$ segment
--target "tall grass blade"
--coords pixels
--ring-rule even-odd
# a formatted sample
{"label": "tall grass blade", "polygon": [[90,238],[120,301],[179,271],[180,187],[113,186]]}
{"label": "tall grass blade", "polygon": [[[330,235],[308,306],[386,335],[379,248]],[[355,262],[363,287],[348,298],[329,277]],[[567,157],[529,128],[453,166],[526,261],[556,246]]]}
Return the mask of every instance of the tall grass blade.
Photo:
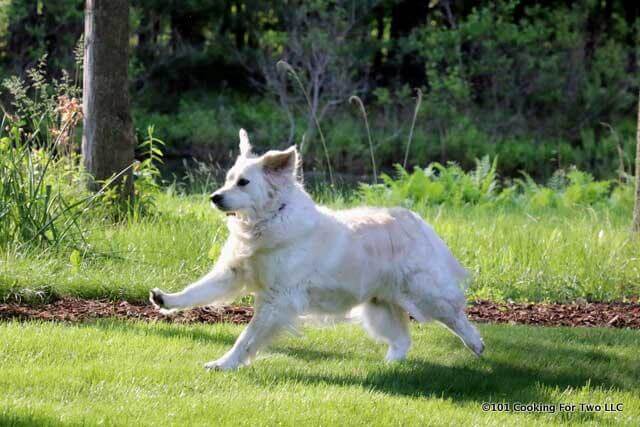
{"label": "tall grass blade", "polygon": [[414,111],[414,113],[410,130],[406,147],[404,159],[402,167],[406,169],[411,145],[417,116],[422,102],[422,92],[420,88],[416,88],[417,95],[417,99]]}
{"label": "tall grass blade", "polygon": [[364,119],[369,145],[374,180],[374,184],[378,182],[376,164],[374,154],[374,149],[369,125],[368,120],[368,116],[364,104],[359,96],[354,95],[349,98],[349,103],[357,103]]}
{"label": "tall grass blade", "polygon": [[285,71],[289,73],[293,76],[302,92],[303,93],[309,109],[313,116],[314,122],[319,134],[323,148],[325,156],[329,174],[331,186],[335,188],[335,183],[333,175],[330,157],[324,136],[317,117],[313,108],[309,95],[297,73],[290,64],[283,60],[279,60],[276,65],[277,69],[281,71]]}

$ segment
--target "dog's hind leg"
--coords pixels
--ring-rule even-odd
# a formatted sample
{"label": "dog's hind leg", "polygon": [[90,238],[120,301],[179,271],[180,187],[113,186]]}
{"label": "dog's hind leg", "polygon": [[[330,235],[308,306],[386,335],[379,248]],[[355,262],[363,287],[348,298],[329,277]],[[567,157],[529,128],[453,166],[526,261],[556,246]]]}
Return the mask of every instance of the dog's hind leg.
{"label": "dog's hind leg", "polygon": [[457,285],[439,286],[426,274],[418,274],[408,282],[409,297],[406,302],[410,306],[404,307],[415,317],[421,321],[435,319],[442,323],[462,340],[466,347],[480,357],[484,349],[484,343],[476,328],[469,322],[464,311],[465,303],[463,292]]}
{"label": "dog's hind leg", "polygon": [[477,356],[481,356],[484,350],[484,343],[478,331],[468,320],[464,311],[458,311],[457,313],[453,313],[449,316],[444,316],[436,319],[442,323],[462,340],[466,347],[470,349]]}
{"label": "dog's hind leg", "polygon": [[386,356],[387,361],[403,360],[411,344],[411,340],[408,327],[408,315],[402,308],[394,304],[379,300],[374,298],[363,305],[362,315],[363,327],[374,339],[385,342],[389,347]]}

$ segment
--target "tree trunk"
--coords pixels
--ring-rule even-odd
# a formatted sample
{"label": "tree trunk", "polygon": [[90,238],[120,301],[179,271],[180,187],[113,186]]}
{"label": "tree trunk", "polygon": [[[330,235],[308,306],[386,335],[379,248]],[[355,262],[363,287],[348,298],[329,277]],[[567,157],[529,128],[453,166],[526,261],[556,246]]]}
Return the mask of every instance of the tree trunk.
{"label": "tree trunk", "polygon": [[635,171],[636,190],[635,199],[635,203],[633,219],[633,232],[640,234],[640,95],[639,93],[638,108],[638,118],[637,125],[636,146]]}
{"label": "tree trunk", "polygon": [[[92,177],[89,181],[89,188],[95,191],[102,185],[98,182],[106,180],[130,167],[134,160],[135,143],[129,102],[128,81],[129,21],[129,0],[87,0],[85,12],[85,36],[83,90],[83,102],[84,122],[82,146],[85,167]],[[130,199],[133,194],[132,172],[129,168],[114,183],[123,199]]]}

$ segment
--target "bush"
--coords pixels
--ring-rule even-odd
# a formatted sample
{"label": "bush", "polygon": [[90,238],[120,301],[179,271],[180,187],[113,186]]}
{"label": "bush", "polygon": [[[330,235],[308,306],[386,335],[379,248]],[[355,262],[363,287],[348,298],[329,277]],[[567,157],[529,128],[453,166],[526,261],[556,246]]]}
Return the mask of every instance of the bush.
{"label": "bush", "polygon": [[124,207],[111,184],[113,178],[105,181],[100,191],[91,194],[84,187],[88,177],[80,162],[78,129],[82,115],[79,89],[65,72],[60,80],[48,80],[45,75],[46,63],[44,57],[35,67],[27,71],[28,80],[13,77],[2,82],[12,97],[12,113],[5,112],[0,125],[0,247],[16,246],[20,248],[30,246],[49,248],[72,247],[79,248],[83,246],[87,222],[83,218],[91,209],[91,215],[99,219],[106,218],[138,217],[152,210],[154,192],[159,191],[158,181],[160,172],[157,166],[162,156],[162,142],[153,136],[153,128],[148,129],[147,137],[139,147],[143,160],[134,164],[135,198]]}
{"label": "bush", "polygon": [[81,117],[78,88],[72,84],[68,75],[64,73],[61,80],[47,81],[45,74],[46,63],[44,58],[34,67],[27,71],[29,81],[13,77],[4,81],[3,85],[13,97],[13,114],[4,113],[0,132],[0,245],[36,245],[45,247],[78,246],[83,239],[84,232],[79,219],[92,197],[82,190],[80,183],[84,177],[75,150],[77,142],[76,129]]}
{"label": "bush", "polygon": [[[465,170],[475,167],[475,159],[487,156],[500,158],[500,170],[503,177],[519,177],[524,170],[538,181],[549,179],[556,169],[565,169],[573,165],[590,172],[597,178],[613,178],[619,175],[621,160],[628,171],[632,163],[634,145],[633,126],[623,122],[613,133],[603,125],[597,125],[601,133],[597,143],[594,129],[585,129],[579,134],[580,144],[574,147],[568,140],[553,137],[545,138],[525,134],[517,135],[491,134],[476,124],[472,118],[463,114],[441,130],[434,128],[427,109],[429,102],[426,97],[416,124],[408,164],[424,165],[436,161],[443,164],[453,160]],[[289,143],[290,127],[286,114],[277,103],[269,99],[207,94],[195,95],[186,94],[175,113],[153,113],[139,109],[135,109],[135,120],[140,138],[144,140],[147,127],[154,125],[155,134],[168,144],[164,148],[171,157],[193,158],[226,167],[234,160],[237,153],[237,130],[242,127],[247,129],[257,151],[286,147]],[[338,114],[322,122],[332,164],[335,170],[343,174],[360,175],[372,173],[367,137],[361,117],[353,106],[341,105]],[[402,161],[411,122],[408,112],[414,107],[410,96],[403,99],[405,112],[385,111],[386,105],[374,104],[367,107],[378,170],[392,171],[394,164]],[[306,135],[303,151],[306,170],[325,170],[326,166],[321,146],[315,135]],[[300,145],[306,125],[303,113],[296,115],[292,142]],[[398,97],[393,102],[402,102]]]}
{"label": "bush", "polygon": [[75,185],[82,175],[75,156],[67,157],[55,156],[48,148],[36,148],[31,145],[32,140],[28,138],[21,128],[14,125],[7,125],[7,131],[0,134],[0,247],[14,244],[47,247],[57,247],[65,245],[78,246],[83,238],[84,230],[79,220],[91,197],[76,189],[80,187]]}
{"label": "bush", "polygon": [[466,173],[458,164],[450,163],[446,166],[435,162],[424,168],[415,168],[411,174],[396,164],[396,178],[383,174],[382,178],[383,184],[372,185],[362,184],[359,190],[359,198],[366,203],[376,205],[393,205],[400,204],[411,207],[429,205],[508,207],[514,206],[524,210],[534,212],[547,209],[560,208],[570,209],[579,206],[609,206],[630,212],[633,205],[633,189],[632,180],[616,182],[595,180],[591,174],[573,168],[556,171],[546,186],[538,184],[527,174],[514,181],[506,180],[499,182],[497,172],[497,157],[492,162],[487,155],[476,162],[476,168]]}

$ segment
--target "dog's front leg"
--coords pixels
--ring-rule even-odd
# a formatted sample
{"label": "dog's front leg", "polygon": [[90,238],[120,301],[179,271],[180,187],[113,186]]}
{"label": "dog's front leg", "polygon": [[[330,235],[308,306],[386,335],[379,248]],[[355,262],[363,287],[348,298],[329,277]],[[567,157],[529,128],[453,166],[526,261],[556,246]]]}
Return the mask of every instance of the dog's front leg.
{"label": "dog's front leg", "polygon": [[295,315],[291,310],[285,307],[272,304],[267,304],[257,307],[254,315],[248,326],[240,335],[231,349],[224,356],[217,360],[205,364],[205,368],[209,370],[232,370],[249,363],[256,354],[260,348],[267,344],[283,327],[289,324]]}
{"label": "dog's front leg", "polygon": [[150,290],[150,301],[156,306],[166,312],[198,306],[210,304],[217,300],[231,296],[235,293],[235,274],[231,268],[223,267],[216,267],[209,273],[180,292],[174,293],[166,293],[157,288]]}

